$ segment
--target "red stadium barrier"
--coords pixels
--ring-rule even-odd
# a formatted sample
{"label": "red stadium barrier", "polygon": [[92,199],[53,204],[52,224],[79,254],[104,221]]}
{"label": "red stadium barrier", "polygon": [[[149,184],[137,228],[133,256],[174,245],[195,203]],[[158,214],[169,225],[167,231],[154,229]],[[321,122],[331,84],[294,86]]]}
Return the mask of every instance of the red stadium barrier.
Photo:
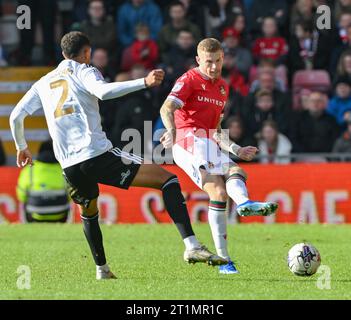
{"label": "red stadium barrier", "polygon": [[[239,222],[292,223],[351,223],[351,201],[350,197],[351,183],[351,164],[332,163],[334,164],[302,164],[280,165],[260,165],[254,164],[241,166],[247,171],[249,176],[248,185],[251,199],[278,201],[281,207],[275,217],[261,217],[239,218],[232,211],[229,216],[229,223]],[[102,220],[107,223],[142,223],[171,222],[164,208],[161,193],[155,190],[139,188],[132,188],[128,191],[106,186],[100,186],[100,212]],[[21,222],[21,216],[15,193],[15,188],[19,172],[18,168],[2,167],[0,171],[0,222]],[[185,196],[192,221],[206,221],[207,203],[207,197],[205,193],[197,188],[187,176],[177,166],[166,166],[164,167],[178,175]],[[79,222],[79,212],[77,207],[73,206],[72,222]]]}

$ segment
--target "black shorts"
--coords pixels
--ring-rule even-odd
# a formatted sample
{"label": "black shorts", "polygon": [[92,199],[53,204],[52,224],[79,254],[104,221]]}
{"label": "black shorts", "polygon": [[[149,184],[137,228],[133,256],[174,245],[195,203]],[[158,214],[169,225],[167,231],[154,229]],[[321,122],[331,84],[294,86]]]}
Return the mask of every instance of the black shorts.
{"label": "black shorts", "polygon": [[128,189],[135,177],[142,163],[143,159],[136,155],[123,152],[118,148],[114,148],[99,156],[98,156],[64,169],[64,175],[68,184],[72,199],[78,204],[80,199],[84,201],[96,199],[99,195],[98,183],[113,186],[124,189]]}

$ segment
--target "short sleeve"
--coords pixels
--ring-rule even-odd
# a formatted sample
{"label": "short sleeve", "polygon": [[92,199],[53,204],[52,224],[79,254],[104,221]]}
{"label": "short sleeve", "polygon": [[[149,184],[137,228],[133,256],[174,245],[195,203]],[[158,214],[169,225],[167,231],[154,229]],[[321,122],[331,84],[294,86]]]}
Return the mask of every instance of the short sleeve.
{"label": "short sleeve", "polygon": [[178,79],[175,84],[167,98],[168,99],[173,101],[181,107],[183,107],[188,99],[193,90],[191,78],[187,75],[184,75]]}

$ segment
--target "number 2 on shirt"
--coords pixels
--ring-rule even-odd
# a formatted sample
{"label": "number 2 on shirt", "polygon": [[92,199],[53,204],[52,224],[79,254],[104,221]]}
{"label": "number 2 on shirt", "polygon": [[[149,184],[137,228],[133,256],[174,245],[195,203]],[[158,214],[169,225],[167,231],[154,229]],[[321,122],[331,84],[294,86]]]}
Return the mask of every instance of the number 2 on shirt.
{"label": "number 2 on shirt", "polygon": [[70,108],[63,109],[63,106],[68,97],[68,82],[65,80],[61,79],[50,83],[50,89],[54,89],[62,87],[62,94],[60,99],[55,110],[55,118],[59,118],[60,117],[68,114],[72,114],[74,111],[73,107],[68,107]]}

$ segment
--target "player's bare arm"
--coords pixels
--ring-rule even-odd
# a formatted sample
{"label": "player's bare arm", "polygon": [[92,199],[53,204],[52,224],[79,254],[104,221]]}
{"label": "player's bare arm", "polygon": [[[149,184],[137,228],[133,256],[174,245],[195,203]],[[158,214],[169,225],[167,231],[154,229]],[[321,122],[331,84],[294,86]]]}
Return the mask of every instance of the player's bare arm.
{"label": "player's bare arm", "polygon": [[214,135],[214,139],[215,139],[222,149],[235,155],[241,159],[247,161],[252,161],[258,151],[259,150],[255,147],[251,146],[242,147],[238,145],[230,139],[228,134],[227,132],[222,130],[221,125],[221,123],[223,118],[222,116],[217,127],[217,131]]}
{"label": "player's bare arm", "polygon": [[166,99],[166,100],[162,106],[160,112],[161,118],[166,129],[166,131],[162,136],[160,140],[161,143],[163,144],[164,148],[170,148],[173,146],[173,142],[175,141],[176,134],[176,130],[174,118],[174,113],[176,110],[182,108],[175,101],[168,99]]}

